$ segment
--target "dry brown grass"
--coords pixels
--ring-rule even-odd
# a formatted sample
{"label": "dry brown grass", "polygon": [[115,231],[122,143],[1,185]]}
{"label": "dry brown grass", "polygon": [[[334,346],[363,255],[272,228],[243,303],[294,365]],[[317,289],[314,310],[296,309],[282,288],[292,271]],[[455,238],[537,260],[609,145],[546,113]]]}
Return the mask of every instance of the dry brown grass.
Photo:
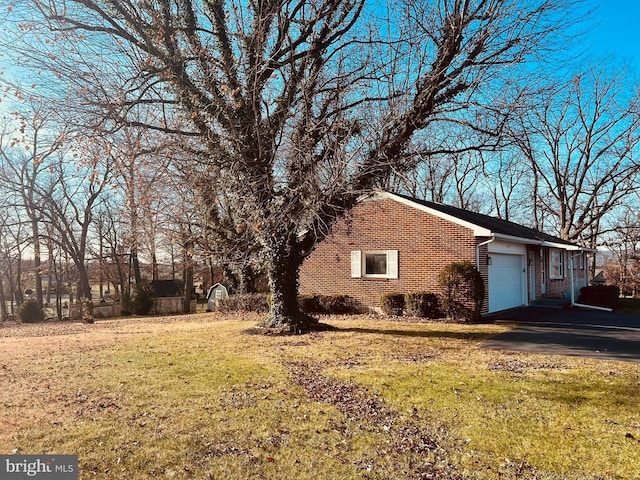
{"label": "dry brown grass", "polygon": [[258,322],[258,317],[207,314],[184,317],[101,321],[94,325],[64,324],[0,328],[0,452],[79,454],[81,478],[305,479],[382,478],[529,478],[533,479],[640,478],[640,370],[638,364],[490,351],[479,348],[483,340],[509,328],[504,326],[401,323],[363,317],[325,318],[336,330],[295,337],[246,336],[243,332]]}

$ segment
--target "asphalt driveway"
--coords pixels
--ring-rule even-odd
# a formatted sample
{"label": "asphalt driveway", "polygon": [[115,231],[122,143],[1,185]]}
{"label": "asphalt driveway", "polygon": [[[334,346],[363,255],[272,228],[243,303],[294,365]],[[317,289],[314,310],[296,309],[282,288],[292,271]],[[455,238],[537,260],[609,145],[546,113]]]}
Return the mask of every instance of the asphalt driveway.
{"label": "asphalt driveway", "polygon": [[481,348],[548,354],[583,356],[605,359],[640,362],[640,315],[620,314],[593,310],[543,307],[527,307],[488,315],[485,320],[503,323],[514,323],[518,326],[512,331],[496,336],[483,344]]}

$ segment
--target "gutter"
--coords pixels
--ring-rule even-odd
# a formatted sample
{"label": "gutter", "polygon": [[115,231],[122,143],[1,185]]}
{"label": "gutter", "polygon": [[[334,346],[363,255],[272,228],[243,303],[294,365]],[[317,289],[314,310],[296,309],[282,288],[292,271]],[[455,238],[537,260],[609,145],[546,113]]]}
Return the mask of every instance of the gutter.
{"label": "gutter", "polygon": [[584,247],[577,245],[554,242],[546,240],[539,240],[521,237],[517,237],[504,234],[496,233],[492,235],[497,239],[509,242],[530,245],[534,245],[544,247],[561,249],[569,251],[596,252],[598,251],[595,249]]}

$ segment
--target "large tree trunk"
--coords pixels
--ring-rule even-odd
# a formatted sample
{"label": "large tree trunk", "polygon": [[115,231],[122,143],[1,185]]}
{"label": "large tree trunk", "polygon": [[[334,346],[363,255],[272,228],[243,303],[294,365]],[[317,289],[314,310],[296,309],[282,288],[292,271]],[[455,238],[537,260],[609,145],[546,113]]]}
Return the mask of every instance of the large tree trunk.
{"label": "large tree trunk", "polygon": [[237,293],[242,294],[255,293],[255,274],[252,267],[246,264],[242,264],[234,267],[233,271],[234,275],[237,280],[237,286],[236,284]]}
{"label": "large tree trunk", "polygon": [[318,321],[300,310],[297,297],[298,289],[299,271],[303,258],[292,254],[290,246],[277,246],[272,250],[267,260],[268,276],[271,296],[269,313],[264,323],[266,327],[279,329],[293,333],[302,333],[310,331],[317,325]]}
{"label": "large tree trunk", "polygon": [[86,265],[79,262],[75,264],[78,271],[79,280],[78,278],[78,298],[81,299],[92,300],[92,295],[91,288],[89,280],[89,276]]}
{"label": "large tree trunk", "polygon": [[142,279],[139,262],[137,254],[137,248],[132,248],[131,255],[131,263],[133,267],[133,270],[136,287],[142,285]]}

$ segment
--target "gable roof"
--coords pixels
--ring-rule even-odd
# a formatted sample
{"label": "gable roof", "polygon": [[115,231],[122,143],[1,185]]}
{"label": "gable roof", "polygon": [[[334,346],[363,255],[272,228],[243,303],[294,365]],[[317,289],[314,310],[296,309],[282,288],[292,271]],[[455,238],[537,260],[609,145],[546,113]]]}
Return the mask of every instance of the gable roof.
{"label": "gable roof", "polygon": [[418,209],[468,228],[472,230],[475,236],[484,237],[492,237],[509,241],[573,250],[589,250],[574,243],[516,223],[451,206],[413,198],[405,195],[381,191],[375,194],[373,198],[388,198]]}
{"label": "gable roof", "polygon": [[183,281],[179,280],[154,280],[150,283],[153,288],[155,298],[156,297],[178,297],[183,295],[185,287]]}

